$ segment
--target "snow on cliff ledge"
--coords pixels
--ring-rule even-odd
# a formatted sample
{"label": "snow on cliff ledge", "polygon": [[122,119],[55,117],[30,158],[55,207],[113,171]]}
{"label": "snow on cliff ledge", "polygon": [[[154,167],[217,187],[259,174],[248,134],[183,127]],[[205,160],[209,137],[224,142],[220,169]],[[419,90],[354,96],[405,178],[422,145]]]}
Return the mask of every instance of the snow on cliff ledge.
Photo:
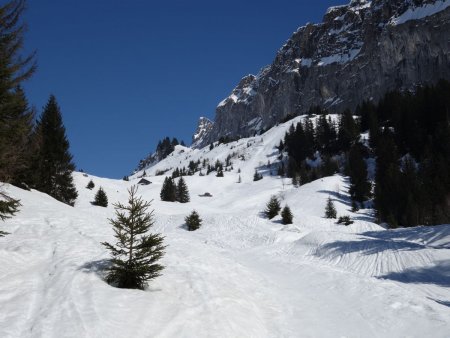
{"label": "snow on cliff ledge", "polygon": [[393,25],[399,25],[411,20],[418,20],[435,14],[444,10],[450,6],[450,0],[445,0],[441,1],[437,1],[432,4],[427,4],[420,7],[410,8],[402,14],[396,18],[392,18],[390,22]]}

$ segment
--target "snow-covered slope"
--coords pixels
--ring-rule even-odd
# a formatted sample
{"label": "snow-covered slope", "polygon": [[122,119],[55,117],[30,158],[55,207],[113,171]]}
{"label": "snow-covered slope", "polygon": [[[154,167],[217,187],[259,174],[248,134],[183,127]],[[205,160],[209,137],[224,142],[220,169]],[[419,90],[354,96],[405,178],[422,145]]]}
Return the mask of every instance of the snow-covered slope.
{"label": "snow-covered slope", "polygon": [[[12,234],[0,239],[0,337],[448,337],[450,329],[450,225],[394,230],[386,230],[372,222],[370,209],[351,214],[347,193],[348,181],[340,175],[321,179],[295,189],[288,180],[269,175],[268,159],[272,164],[277,154],[276,146],[290,124],[285,123],[259,136],[208,149],[193,150],[178,146],[174,154],[146,171],[149,175],[165,169],[186,166],[191,159],[223,159],[234,153],[232,170],[219,179],[214,175],[185,177],[192,201],[184,204],[159,201],[159,193],[165,176],[148,176],[152,184],[139,187],[139,194],[151,201],[155,212],[155,231],[163,233],[167,246],[163,276],[153,281],[145,291],[116,289],[102,281],[102,270],[107,264],[108,254],[99,242],[113,240],[113,233],[107,219],[115,212],[110,203],[127,200],[127,188],[137,182],[138,173],[128,182],[74,174],[80,195],[74,208],[64,205],[41,193],[24,191],[8,185],[2,187],[12,196],[20,199],[23,205],[18,216],[0,224],[1,229]],[[294,213],[294,225],[282,225],[279,218],[269,221],[260,215],[266,203],[273,193],[289,205]],[[346,228],[322,217],[328,196],[334,199],[339,215],[350,215],[357,221]],[[184,217],[195,208],[205,222],[197,232],[187,232],[184,226]],[[103,187],[110,201],[108,208],[95,207],[90,204],[99,185]],[[264,180],[252,181],[255,166],[265,173]],[[85,188],[90,178],[97,185],[92,191]],[[208,190],[214,197],[199,197]],[[240,174],[243,183],[236,183]]]}

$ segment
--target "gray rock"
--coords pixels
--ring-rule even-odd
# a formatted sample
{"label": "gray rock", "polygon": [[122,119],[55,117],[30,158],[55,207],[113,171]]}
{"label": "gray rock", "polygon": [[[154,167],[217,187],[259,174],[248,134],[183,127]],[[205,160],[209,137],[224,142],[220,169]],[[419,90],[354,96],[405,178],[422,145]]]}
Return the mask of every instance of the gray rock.
{"label": "gray rock", "polygon": [[[450,55],[449,51],[450,21],[450,8],[447,1],[425,0],[354,0],[348,5],[333,7],[328,10],[320,24],[308,24],[298,29],[278,52],[272,64],[262,69],[258,75],[246,75],[229,96],[220,103],[216,109],[215,121],[202,129],[201,138],[196,139],[193,146],[199,148],[217,140],[222,136],[245,137],[253,135],[273,126],[287,116],[304,114],[313,106],[322,106],[330,111],[339,113],[348,108],[353,109],[364,100],[378,100],[388,91],[396,89],[409,89],[417,85],[435,83],[439,78],[450,79]],[[429,11],[440,4],[440,11]],[[432,15],[424,16],[425,12]]]}

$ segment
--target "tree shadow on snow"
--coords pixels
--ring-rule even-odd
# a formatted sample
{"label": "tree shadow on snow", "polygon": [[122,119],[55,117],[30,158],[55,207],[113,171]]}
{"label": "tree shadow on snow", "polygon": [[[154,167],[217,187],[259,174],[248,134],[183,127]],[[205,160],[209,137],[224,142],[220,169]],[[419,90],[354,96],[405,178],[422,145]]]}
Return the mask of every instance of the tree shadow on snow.
{"label": "tree shadow on snow", "polygon": [[344,195],[335,191],[327,190],[320,190],[317,192],[322,193],[329,195],[331,197],[333,197],[332,200],[333,201],[339,202],[344,204],[347,206],[351,207],[352,204],[351,201],[350,197]]}
{"label": "tree shadow on snow", "polygon": [[[410,268],[400,272],[392,272],[385,275],[378,277],[381,279],[387,279],[396,281],[404,283],[423,284],[433,284],[444,287],[450,287],[450,261],[439,261],[433,266],[428,267],[424,267]],[[434,300],[443,305],[450,306],[450,302]]]}
{"label": "tree shadow on snow", "polygon": [[96,274],[103,279],[105,279],[107,273],[107,269],[111,266],[111,262],[110,259],[104,259],[100,260],[88,262],[82,265],[79,269],[80,270],[87,273],[94,273]]}

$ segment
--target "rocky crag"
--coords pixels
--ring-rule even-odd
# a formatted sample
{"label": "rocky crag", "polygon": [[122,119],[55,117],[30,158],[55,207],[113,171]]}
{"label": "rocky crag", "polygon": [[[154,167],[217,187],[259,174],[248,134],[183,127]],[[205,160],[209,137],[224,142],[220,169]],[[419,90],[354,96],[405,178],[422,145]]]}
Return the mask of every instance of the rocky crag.
{"label": "rocky crag", "polygon": [[235,138],[249,136],[271,127],[289,115],[298,115],[306,112],[313,106],[321,106],[332,112],[340,112],[348,108],[353,109],[364,100],[379,100],[388,90],[409,88],[422,84],[434,83],[441,78],[450,79],[450,0],[355,0],[347,5],[329,8],[321,23],[308,25],[299,28],[278,52],[272,64],[264,68],[256,75],[246,75],[228,97],[217,105],[214,124],[201,118],[199,130],[193,140],[193,147],[202,147],[224,136]]}

